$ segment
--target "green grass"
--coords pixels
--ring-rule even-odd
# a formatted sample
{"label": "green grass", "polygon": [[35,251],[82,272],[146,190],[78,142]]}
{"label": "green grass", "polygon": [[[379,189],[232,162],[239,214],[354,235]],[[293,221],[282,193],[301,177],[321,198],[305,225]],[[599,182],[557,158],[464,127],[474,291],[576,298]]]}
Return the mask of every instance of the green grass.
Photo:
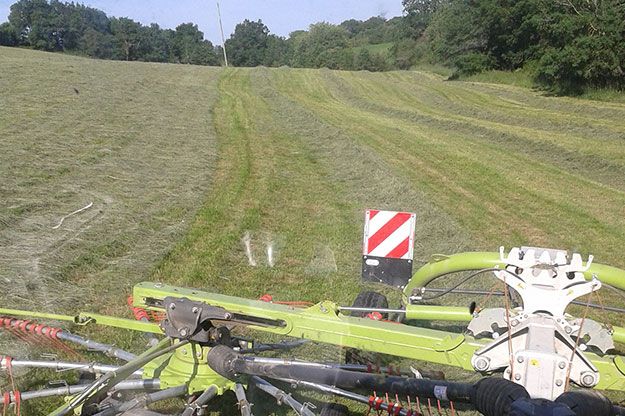
{"label": "green grass", "polygon": [[393,42],[386,42],[388,43],[371,44],[365,45],[355,49],[363,48],[366,49],[371,53],[376,53],[384,55],[387,55],[390,51],[390,50],[393,46]]}
{"label": "green grass", "polygon": [[440,64],[436,64],[421,62],[413,66],[412,70],[421,72],[432,73],[439,75],[442,77],[447,78],[451,77],[454,73],[454,70],[451,68]]}
{"label": "green grass", "polygon": [[494,70],[484,71],[474,75],[463,77],[461,77],[462,80],[489,83],[511,85],[531,89],[535,87],[532,75],[526,70],[521,69],[516,71],[508,71]]}
{"label": "green grass", "polygon": [[613,89],[603,88],[604,89],[594,88],[589,88],[582,93],[579,98],[599,101],[612,102],[625,103],[625,91],[621,91]]}
{"label": "green grass", "polygon": [[[460,79],[464,81],[487,83],[509,85],[521,87],[529,89],[535,89],[537,88],[530,70],[523,68],[515,71],[488,70],[471,76],[461,76]],[[575,98],[615,103],[625,103],[625,92],[608,88],[587,88]]]}
{"label": "green grass", "polygon": [[[270,292],[276,299],[318,301],[326,297],[346,305],[364,285],[359,282],[362,223],[365,208],[408,210],[418,213],[415,259],[424,260],[432,254],[524,244],[557,247],[595,254],[596,261],[625,267],[621,249],[625,240],[625,104],[545,96],[525,88],[476,79],[448,82],[440,69],[381,73],[278,68],[232,69],[101,61],[0,47],[0,136],[4,150],[0,156],[0,279],[9,279],[12,289],[1,299],[8,304],[59,312],[82,309],[126,315],[125,296],[138,280],[159,280],[253,299]],[[334,360],[343,356],[339,348],[315,349],[315,358]],[[95,207],[67,218],[60,229],[51,229],[62,217],[92,201]],[[124,335],[104,333],[105,337],[130,346]],[[274,249],[274,264],[268,264],[266,247]],[[248,240],[255,265],[250,264],[244,241]],[[233,402],[213,410],[226,414]],[[387,291],[396,306],[399,294]]]}
{"label": "green grass", "polygon": [[[82,310],[94,310],[130,317],[124,302],[133,284],[148,277],[156,264],[188,229],[187,225],[206,196],[215,159],[216,138],[210,112],[216,97],[218,70],[198,67],[101,61],[18,49],[0,48],[0,277],[5,289],[0,299],[3,305],[41,311],[73,313]],[[2,352],[21,357],[39,357],[40,351],[1,335]],[[124,346],[141,345],[130,333],[97,332],[98,338]],[[60,219],[92,202],[91,208],[69,217],[56,229]],[[44,414],[41,408],[25,407],[22,414]],[[40,379],[29,372],[22,379],[28,384]]]}

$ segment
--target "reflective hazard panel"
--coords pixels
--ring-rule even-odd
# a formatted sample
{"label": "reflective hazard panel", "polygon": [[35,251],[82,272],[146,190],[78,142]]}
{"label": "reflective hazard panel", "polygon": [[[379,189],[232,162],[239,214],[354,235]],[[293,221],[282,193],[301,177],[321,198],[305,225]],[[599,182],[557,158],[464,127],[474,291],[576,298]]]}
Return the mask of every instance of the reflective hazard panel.
{"label": "reflective hazard panel", "polygon": [[378,282],[400,287],[405,285],[412,276],[412,267],[416,213],[385,211],[371,209],[366,211],[365,218],[363,246],[363,259],[362,276],[364,280]]}

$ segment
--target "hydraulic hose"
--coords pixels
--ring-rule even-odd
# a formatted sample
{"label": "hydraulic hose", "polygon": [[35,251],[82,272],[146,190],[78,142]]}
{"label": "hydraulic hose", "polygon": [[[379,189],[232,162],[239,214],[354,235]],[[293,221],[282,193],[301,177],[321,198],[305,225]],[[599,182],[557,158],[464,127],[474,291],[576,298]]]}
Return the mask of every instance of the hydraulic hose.
{"label": "hydraulic hose", "polygon": [[527,391],[523,386],[508,380],[494,377],[484,378],[472,384],[436,380],[408,378],[350,371],[337,367],[305,362],[282,361],[242,355],[223,345],[212,347],[207,356],[207,360],[210,367],[219,374],[234,381],[238,375],[250,375],[254,381],[259,376],[288,381],[346,397],[362,402],[362,398],[350,392],[354,390],[374,391],[391,395],[412,396],[471,404],[477,411],[486,416],[524,416],[535,415],[536,408],[544,414],[550,414],[549,409],[562,413],[556,414],[582,416],[625,416],[625,408],[612,404],[610,400],[597,391],[591,390],[577,390],[564,393],[553,402],[542,399],[531,399]]}
{"label": "hydraulic hose", "polygon": [[625,408],[612,404],[610,400],[595,390],[571,390],[560,395],[554,402],[566,404],[577,416],[591,415],[596,416],[625,416]]}
{"label": "hydraulic hose", "polygon": [[280,379],[303,380],[319,384],[332,385],[342,389],[387,392],[393,394],[434,398],[446,401],[453,401],[470,403],[473,392],[473,386],[469,384],[435,380],[419,379],[411,379],[400,377],[387,377],[377,374],[371,374],[345,370],[338,368],[317,367],[295,362],[283,364],[268,363],[263,360],[256,362],[253,357],[248,357],[237,353],[227,346],[216,346],[209,351],[207,358],[209,366],[215,371],[226,378],[235,379],[235,374],[243,374]]}

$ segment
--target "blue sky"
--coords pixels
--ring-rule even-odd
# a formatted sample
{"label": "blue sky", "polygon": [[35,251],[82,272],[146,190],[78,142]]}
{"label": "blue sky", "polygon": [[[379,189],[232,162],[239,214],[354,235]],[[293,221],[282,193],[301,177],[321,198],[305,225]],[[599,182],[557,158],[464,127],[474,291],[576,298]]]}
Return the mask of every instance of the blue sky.
{"label": "blue sky", "polygon": [[[281,36],[286,36],[291,32],[298,29],[306,29],[312,23],[323,21],[337,23],[352,18],[363,20],[373,16],[382,15],[388,18],[402,14],[401,0],[300,0],[296,1],[278,0],[220,0],[220,4],[224,29],[224,34],[227,39],[233,31],[236,24],[247,18],[251,20],[261,19],[269,28],[271,32]],[[131,18],[144,24],[155,23],[167,28],[175,28],[178,24],[188,22],[196,23],[208,39],[215,43],[221,43],[218,25],[215,0],[194,1],[189,0],[79,0],[76,1],[102,10],[110,16]],[[0,0],[0,22],[6,21],[11,6],[16,0]]]}

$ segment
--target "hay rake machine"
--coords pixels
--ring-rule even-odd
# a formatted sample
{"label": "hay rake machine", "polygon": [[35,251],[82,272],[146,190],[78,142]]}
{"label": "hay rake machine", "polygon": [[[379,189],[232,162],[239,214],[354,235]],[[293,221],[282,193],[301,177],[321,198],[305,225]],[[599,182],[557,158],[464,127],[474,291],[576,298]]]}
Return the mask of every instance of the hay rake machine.
{"label": "hay rake machine", "polygon": [[[418,270],[403,288],[402,306],[390,310],[381,294],[365,292],[353,306],[340,306],[328,300],[304,307],[234,297],[148,282],[134,286],[132,306],[137,320],[87,313],[70,316],[2,309],[1,327],[26,343],[34,337],[52,347],[65,350],[70,361],[22,359],[2,355],[0,365],[10,374],[18,368],[43,368],[91,374],[87,382],[19,392],[13,385],[1,396],[6,410],[19,413],[22,402],[55,395],[66,398],[50,415],[158,415],[148,404],[179,397],[186,399],[177,414],[188,416],[205,414],[207,404],[227,391],[234,391],[239,405],[238,413],[251,416],[255,411],[246,394],[252,387],[296,414],[334,416],[348,414],[345,407],[334,402],[318,408],[295,398],[288,390],[312,391],[361,403],[370,415],[453,415],[461,409],[471,409],[488,416],[513,415],[625,415],[625,408],[618,406],[619,393],[611,393],[611,401],[601,391],[625,392],[625,362],[617,346],[625,341],[625,328],[590,320],[588,310],[596,307],[617,315],[623,310],[602,303],[597,291],[603,288],[625,291],[625,272],[564,251],[526,247],[496,253],[474,252],[435,257]],[[439,375],[416,371],[403,372],[388,368],[375,373],[370,365],[347,362],[332,363],[303,361],[287,357],[308,341],[456,367],[479,374],[476,382],[462,382],[442,379]],[[76,326],[99,325],[147,333],[150,347],[138,355],[50,326],[32,321],[67,321]],[[481,299],[500,296],[502,307],[482,308],[474,302],[467,306],[436,306],[432,301],[454,293],[466,293]],[[71,361],[75,354],[71,344],[99,351],[119,361],[117,365]],[[480,274],[490,274],[501,290],[484,291],[463,288],[463,284]],[[433,287],[429,284],[444,276],[461,273],[462,282],[447,288]],[[267,332],[285,339],[273,344],[251,341],[248,334]],[[453,322],[458,331],[431,328],[430,321]],[[582,316],[573,316],[566,311],[574,303]],[[236,335],[243,326],[246,337]]]}

